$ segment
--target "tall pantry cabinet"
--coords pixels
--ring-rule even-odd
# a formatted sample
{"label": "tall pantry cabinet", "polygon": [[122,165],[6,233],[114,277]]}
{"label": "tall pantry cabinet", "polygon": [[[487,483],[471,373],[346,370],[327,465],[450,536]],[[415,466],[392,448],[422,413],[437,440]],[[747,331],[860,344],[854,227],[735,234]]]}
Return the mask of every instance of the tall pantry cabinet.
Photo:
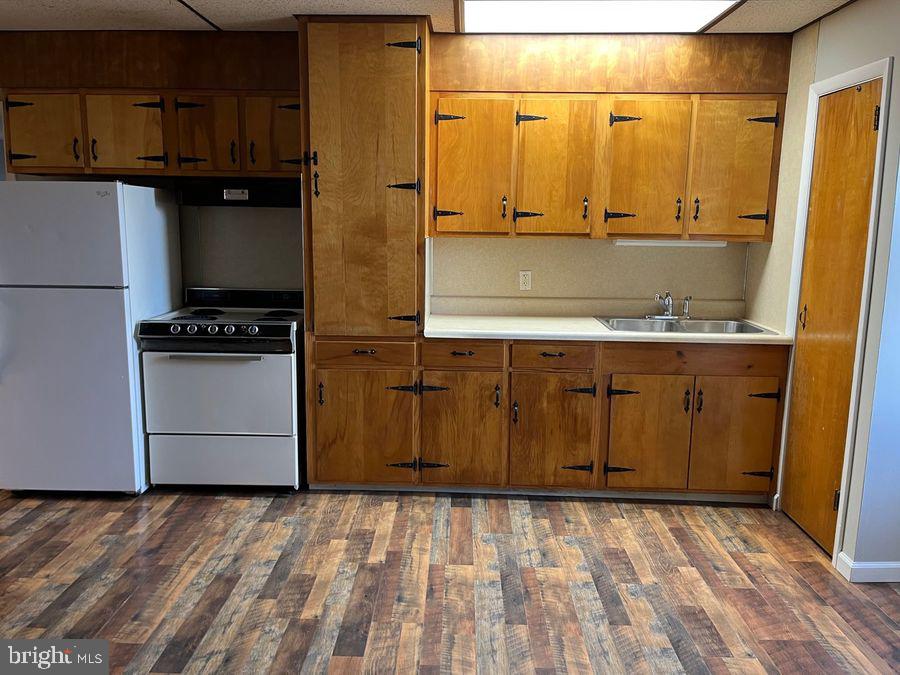
{"label": "tall pantry cabinet", "polygon": [[[397,369],[407,365],[405,349],[390,346],[407,339],[410,349],[421,324],[422,185],[424,181],[423,138],[419,111],[425,93],[423,44],[428,38],[424,20],[404,17],[390,18],[345,17],[300,18],[300,45],[308,124],[304,182],[307,277],[307,352],[312,357],[307,369],[309,482],[332,483],[409,481],[413,471],[419,405],[413,373]],[[368,420],[390,421],[390,432],[377,442],[344,432],[348,410],[362,410]]]}

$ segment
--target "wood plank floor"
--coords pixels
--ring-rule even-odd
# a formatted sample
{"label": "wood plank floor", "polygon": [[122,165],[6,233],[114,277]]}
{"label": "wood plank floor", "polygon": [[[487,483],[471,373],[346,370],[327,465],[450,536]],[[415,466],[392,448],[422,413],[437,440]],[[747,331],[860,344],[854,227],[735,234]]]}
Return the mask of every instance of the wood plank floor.
{"label": "wood plank floor", "polygon": [[353,493],[303,493],[279,495],[153,492],[138,498],[22,497],[0,492],[0,637],[96,637],[110,640],[113,670],[129,672],[462,672],[711,672],[894,672],[900,669],[900,585],[851,585],[837,575],[824,555],[788,518],[765,509],[619,502],[585,499]]}

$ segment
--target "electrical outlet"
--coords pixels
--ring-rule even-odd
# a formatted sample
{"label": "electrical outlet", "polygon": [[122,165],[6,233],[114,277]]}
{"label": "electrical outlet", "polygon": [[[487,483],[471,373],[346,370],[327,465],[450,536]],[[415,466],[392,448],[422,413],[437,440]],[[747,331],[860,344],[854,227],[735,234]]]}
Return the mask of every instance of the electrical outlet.
{"label": "electrical outlet", "polygon": [[528,270],[519,271],[519,290],[529,291],[532,290],[532,272]]}

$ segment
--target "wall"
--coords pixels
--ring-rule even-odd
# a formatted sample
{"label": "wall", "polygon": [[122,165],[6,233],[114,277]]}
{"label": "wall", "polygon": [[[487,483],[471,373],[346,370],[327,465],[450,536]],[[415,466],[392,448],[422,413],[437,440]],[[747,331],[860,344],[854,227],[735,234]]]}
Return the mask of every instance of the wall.
{"label": "wall", "polygon": [[301,220],[299,209],[283,208],[219,207],[181,207],[182,269],[184,286],[295,289],[302,289],[303,283]]}
{"label": "wall", "polygon": [[[436,238],[432,240],[431,295],[431,312],[439,314],[598,315],[640,315],[658,311],[652,296],[659,291],[670,290],[677,300],[676,309],[681,311],[680,299],[691,293],[695,299],[692,314],[696,316],[733,318],[744,316],[744,285],[747,244],[731,244],[724,248],[640,247],[617,246],[613,241],[555,238],[520,238]],[[531,270],[533,275],[532,291],[518,291],[518,270]]]}

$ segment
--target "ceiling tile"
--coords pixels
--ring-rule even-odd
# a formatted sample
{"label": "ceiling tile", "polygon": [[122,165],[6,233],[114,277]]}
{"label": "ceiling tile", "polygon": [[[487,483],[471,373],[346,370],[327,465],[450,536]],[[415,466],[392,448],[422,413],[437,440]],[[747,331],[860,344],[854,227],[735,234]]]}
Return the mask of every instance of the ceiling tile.
{"label": "ceiling tile", "polygon": [[187,8],[175,0],[140,0],[136,2],[124,2],[120,0],[0,0],[0,30],[201,30],[211,28]]}
{"label": "ceiling tile", "polygon": [[847,0],[749,0],[710,29],[709,33],[748,33],[761,32],[788,33],[793,32],[846,3]]}

